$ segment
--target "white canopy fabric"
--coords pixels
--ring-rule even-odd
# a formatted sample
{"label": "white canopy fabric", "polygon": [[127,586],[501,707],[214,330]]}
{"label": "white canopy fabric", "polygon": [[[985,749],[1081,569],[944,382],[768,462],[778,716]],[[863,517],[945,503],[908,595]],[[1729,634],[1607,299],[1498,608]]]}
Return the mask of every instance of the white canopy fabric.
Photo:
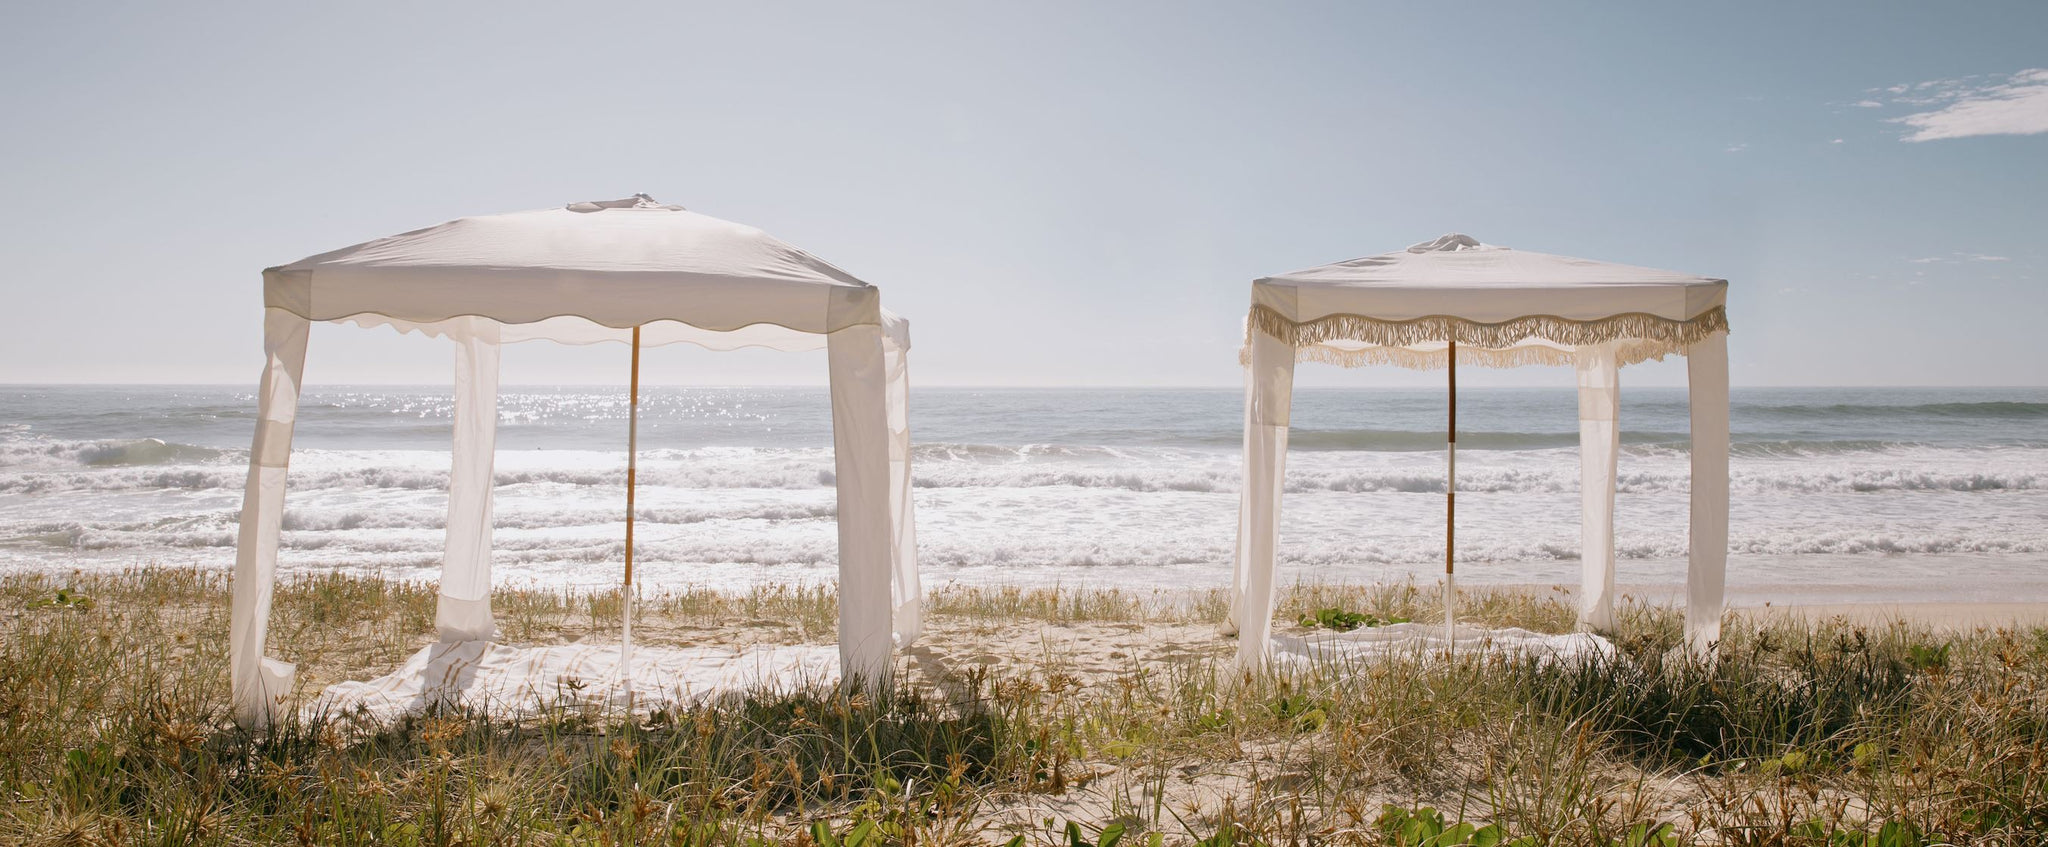
{"label": "white canopy fabric", "polygon": [[879,289],[764,232],[637,196],[623,200],[573,204],[560,209],[464,218],[265,269],[265,365],[238,542],[231,615],[231,677],[236,719],[248,727],[266,724],[289,693],[295,668],[265,655],[288,463],[310,321],[349,322],[449,338],[455,345],[454,439],[445,555],[436,620],[442,642],[492,641],[496,633],[490,609],[493,460],[500,345],[530,339],[576,344],[631,340],[640,327],[642,344],[692,343],[712,349],[828,350],[838,499],[841,671],[873,682],[888,677],[893,645],[910,643],[921,631],[909,462],[907,322],[881,308]]}
{"label": "white canopy fabric", "polygon": [[1246,369],[1245,467],[1230,628],[1240,634],[1239,663],[1257,665],[1267,657],[1275,587],[1278,529],[1295,362],[1316,361],[1348,366],[1390,364],[1413,368],[1445,367],[1455,342],[1457,363],[1501,367],[1540,363],[1575,366],[1580,393],[1582,528],[1581,628],[1604,629],[1613,624],[1614,582],[1613,507],[1618,442],[1618,371],[1621,366],[1680,352],[1688,358],[1691,412],[1691,513],[1686,634],[1696,649],[1718,640],[1726,560],[1728,495],[1727,281],[1667,271],[1513,250],[1453,234],[1397,251],[1255,280],[1242,359]]}

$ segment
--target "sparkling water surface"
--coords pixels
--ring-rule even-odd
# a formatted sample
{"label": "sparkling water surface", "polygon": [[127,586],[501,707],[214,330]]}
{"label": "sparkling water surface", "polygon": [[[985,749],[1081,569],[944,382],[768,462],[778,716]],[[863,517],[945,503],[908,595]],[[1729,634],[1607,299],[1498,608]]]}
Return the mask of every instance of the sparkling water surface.
{"label": "sparkling water surface", "polygon": [[[2048,389],[1736,389],[1734,393],[1730,589],[1742,601],[2048,600]],[[1180,588],[1228,584],[1236,522],[1243,393],[1227,389],[914,389],[912,410],[920,556],[927,581]],[[255,400],[245,387],[0,387],[0,570],[230,565]],[[653,587],[830,580],[836,543],[828,400],[822,388],[644,388],[636,567]],[[1282,531],[1283,579],[1323,581],[1433,580],[1441,569],[1444,395],[1434,391],[1303,389],[1296,397]],[[291,574],[337,569],[431,579],[442,547],[451,401],[444,388],[349,387],[308,392],[298,422],[280,567]],[[626,394],[618,388],[509,386],[500,399],[496,574],[504,584],[596,586],[614,583],[622,555]],[[1577,581],[1577,401],[1568,389],[1468,389],[1460,394],[1459,558],[1465,582],[1540,583]],[[1620,580],[1654,596],[1682,581],[1687,525],[1686,399],[1682,389],[1624,389],[1617,519]]]}

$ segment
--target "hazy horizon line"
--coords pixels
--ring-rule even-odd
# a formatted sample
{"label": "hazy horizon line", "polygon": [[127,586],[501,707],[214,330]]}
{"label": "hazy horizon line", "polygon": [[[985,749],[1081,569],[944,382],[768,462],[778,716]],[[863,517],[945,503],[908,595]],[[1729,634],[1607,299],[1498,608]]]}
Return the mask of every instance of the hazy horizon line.
{"label": "hazy horizon line", "polygon": [[[1217,384],[1045,384],[913,383],[913,389],[1114,390],[1218,390],[1243,391],[1243,385]],[[1862,383],[1816,384],[1731,384],[1730,389],[1928,389],[1951,390],[2048,390],[2048,384],[1997,384],[1951,385]],[[0,390],[38,388],[193,387],[255,390],[256,381],[239,382],[0,382]],[[755,388],[829,388],[829,383],[742,382],[738,383],[652,383],[643,381],[642,388],[705,388],[728,389]],[[337,382],[306,385],[305,392],[327,388],[426,388],[451,386],[450,382]],[[501,388],[626,388],[626,383],[596,382],[500,382]],[[1431,386],[1297,386],[1294,391],[1356,390],[1429,391]],[[1575,390],[1571,385],[1544,386],[1540,385],[1503,386],[1469,385],[1460,390],[1495,390],[1522,391]],[[1630,384],[1624,381],[1621,388],[1687,388],[1683,383]]]}

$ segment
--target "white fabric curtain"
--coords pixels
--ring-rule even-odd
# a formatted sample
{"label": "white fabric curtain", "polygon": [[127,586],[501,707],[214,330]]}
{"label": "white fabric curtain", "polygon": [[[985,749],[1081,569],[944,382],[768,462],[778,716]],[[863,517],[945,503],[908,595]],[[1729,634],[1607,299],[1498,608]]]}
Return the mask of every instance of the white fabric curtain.
{"label": "white fabric curtain", "polygon": [[[886,368],[880,327],[856,324],[828,335],[828,351],[836,472],[840,610],[839,633],[843,675],[849,679],[859,677],[871,686],[885,684],[890,677],[893,642],[891,574],[895,566],[895,532],[891,511],[891,459]],[[847,289],[849,296],[873,296],[873,289]]]}
{"label": "white fabric curtain", "polygon": [[922,634],[921,604],[922,592],[918,571],[912,489],[911,444],[909,424],[909,387],[907,371],[907,348],[904,341],[885,335],[883,339],[884,359],[887,376],[887,420],[889,443],[889,503],[891,534],[893,633],[896,647],[908,646]]}
{"label": "white fabric curtain", "polygon": [[1727,537],[1727,446],[1726,279],[1515,250],[1454,233],[1398,251],[1313,267],[1254,280],[1242,360],[1247,364],[1246,470],[1230,625],[1240,636],[1240,661],[1249,665],[1264,659],[1273,588],[1279,485],[1286,441],[1284,392],[1293,375],[1277,366],[1276,355],[1353,367],[1377,363],[1425,369],[1448,365],[1448,342],[1457,341],[1460,363],[1504,367],[1534,364],[1576,364],[1580,397],[1583,556],[1580,626],[1597,629],[1613,625],[1614,585],[1613,532],[1618,445],[1618,367],[1683,351],[1689,357],[1692,392],[1693,476],[1687,633],[1696,645],[1718,638]]}
{"label": "white fabric curtain", "polygon": [[1293,346],[1262,332],[1253,332],[1251,341],[1240,530],[1234,579],[1232,625],[1239,634],[1238,665],[1257,667],[1266,656],[1274,605],[1279,521],[1289,429],[1292,387],[1296,354]]}
{"label": "white fabric curtain", "polygon": [[1693,650],[1703,653],[1719,640],[1724,601],[1728,540],[1729,491],[1729,386],[1726,332],[1717,332],[1687,349],[1691,443],[1691,485],[1689,563],[1687,582],[1686,641]]}
{"label": "white fabric curtain", "polygon": [[828,350],[839,503],[842,674],[886,681],[894,642],[915,639],[921,630],[911,495],[906,321],[880,308],[880,291],[810,254],[752,228],[638,197],[570,205],[560,209],[465,218],[324,253],[264,271],[267,355],[239,539],[232,611],[231,675],[236,716],[246,727],[267,723],[270,704],[289,692],[294,668],[265,658],[264,649],[280,533],[286,470],[310,320],[346,322],[449,337],[456,345],[454,426],[446,549],[436,620],[443,641],[485,641],[496,636],[490,607],[493,459],[500,344],[541,339],[574,344],[611,340],[698,344],[710,349]]}
{"label": "white fabric curtain", "polygon": [[[843,329],[826,337],[831,381],[841,560],[841,655],[844,671],[879,683],[889,675],[893,647],[909,644],[921,635],[921,586],[917,570],[908,410],[908,339],[897,318],[894,333],[870,324]],[[309,321],[285,309],[266,310],[266,362],[258,398],[258,418],[241,523],[231,612],[231,670],[235,716],[246,727],[266,726],[277,704],[290,694],[295,667],[266,657],[265,648],[282,519],[286,472],[301,386]],[[484,317],[436,323],[434,330],[454,342],[454,418],[446,545],[436,623],[443,642],[492,641],[496,635],[490,602],[495,436],[502,325]],[[873,289],[848,289],[840,308],[859,310]]]}
{"label": "white fabric curtain", "polygon": [[291,692],[295,666],[266,657],[266,641],[284,503],[287,469],[302,382],[309,321],[283,309],[265,310],[265,363],[258,389],[258,420],[253,439],[241,516],[231,601],[230,639],[231,703],[237,723],[254,729],[267,726],[279,705]]}
{"label": "white fabric curtain", "polygon": [[498,322],[469,316],[465,330],[451,335],[455,343],[453,434],[445,549],[437,609],[437,629],[443,642],[494,640],[496,633],[491,610],[494,464],[499,364]]}
{"label": "white fabric curtain", "polygon": [[[1239,636],[1238,665],[1256,668],[1267,656],[1277,575],[1278,528],[1296,349],[1266,333],[1253,330],[1249,335],[1244,446],[1244,475],[1230,617],[1222,628]],[[1729,395],[1726,332],[1716,332],[1687,347],[1692,445],[1689,559],[1685,632],[1688,646],[1702,653],[1718,641],[1724,604],[1729,502]],[[1589,630],[1614,626],[1614,513],[1619,447],[1619,342],[1580,347],[1574,352],[1580,396],[1582,515],[1582,586],[1579,626]]]}
{"label": "white fabric curtain", "polygon": [[1614,626],[1615,572],[1614,518],[1619,440],[1618,418],[1619,398],[1617,344],[1611,342],[1577,348],[1575,352],[1579,407],[1582,523],[1581,532],[1582,573],[1578,625],[1583,630],[1609,630]]}

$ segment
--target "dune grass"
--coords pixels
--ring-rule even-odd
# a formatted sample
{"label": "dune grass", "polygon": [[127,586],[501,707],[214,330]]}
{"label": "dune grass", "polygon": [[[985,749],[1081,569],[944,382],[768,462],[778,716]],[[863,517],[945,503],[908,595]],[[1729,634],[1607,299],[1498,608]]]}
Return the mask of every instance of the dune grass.
{"label": "dune grass", "polygon": [[[238,731],[226,718],[226,578],[190,570],[146,569],[117,574],[0,578],[0,842],[182,844],[807,844],[860,838],[864,844],[1062,844],[1122,834],[1123,844],[1465,844],[1496,835],[1520,844],[1894,845],[1939,843],[2036,844],[2048,837],[2048,631],[2007,629],[1941,635],[1914,627],[1731,617],[1715,662],[1680,652],[1678,613],[1632,604],[1614,633],[1618,658],[1577,664],[1473,658],[1397,659],[1289,674],[1239,672],[1220,659],[1135,660],[1114,673],[1050,653],[1004,671],[932,659],[877,696],[823,689],[712,702],[648,716],[563,710],[512,720],[462,713],[433,714],[374,729],[290,720],[263,734]],[[432,589],[360,577],[322,576],[281,585],[271,639],[308,687],[385,672],[432,637]],[[1220,591],[1170,596],[1127,592],[946,587],[930,597],[928,644],[1041,627],[1157,631],[1164,638],[1202,638],[1227,605]],[[650,638],[724,643],[830,641],[837,609],[829,588],[764,588],[745,593],[685,592],[644,599],[640,617]],[[506,639],[537,644],[611,634],[618,596],[513,589],[495,597]],[[1438,601],[1428,586],[1298,586],[1284,597],[1277,621],[1328,608],[1429,621]],[[1572,621],[1569,596],[1535,589],[1468,592],[1459,608],[1474,621],[1562,632]]]}

